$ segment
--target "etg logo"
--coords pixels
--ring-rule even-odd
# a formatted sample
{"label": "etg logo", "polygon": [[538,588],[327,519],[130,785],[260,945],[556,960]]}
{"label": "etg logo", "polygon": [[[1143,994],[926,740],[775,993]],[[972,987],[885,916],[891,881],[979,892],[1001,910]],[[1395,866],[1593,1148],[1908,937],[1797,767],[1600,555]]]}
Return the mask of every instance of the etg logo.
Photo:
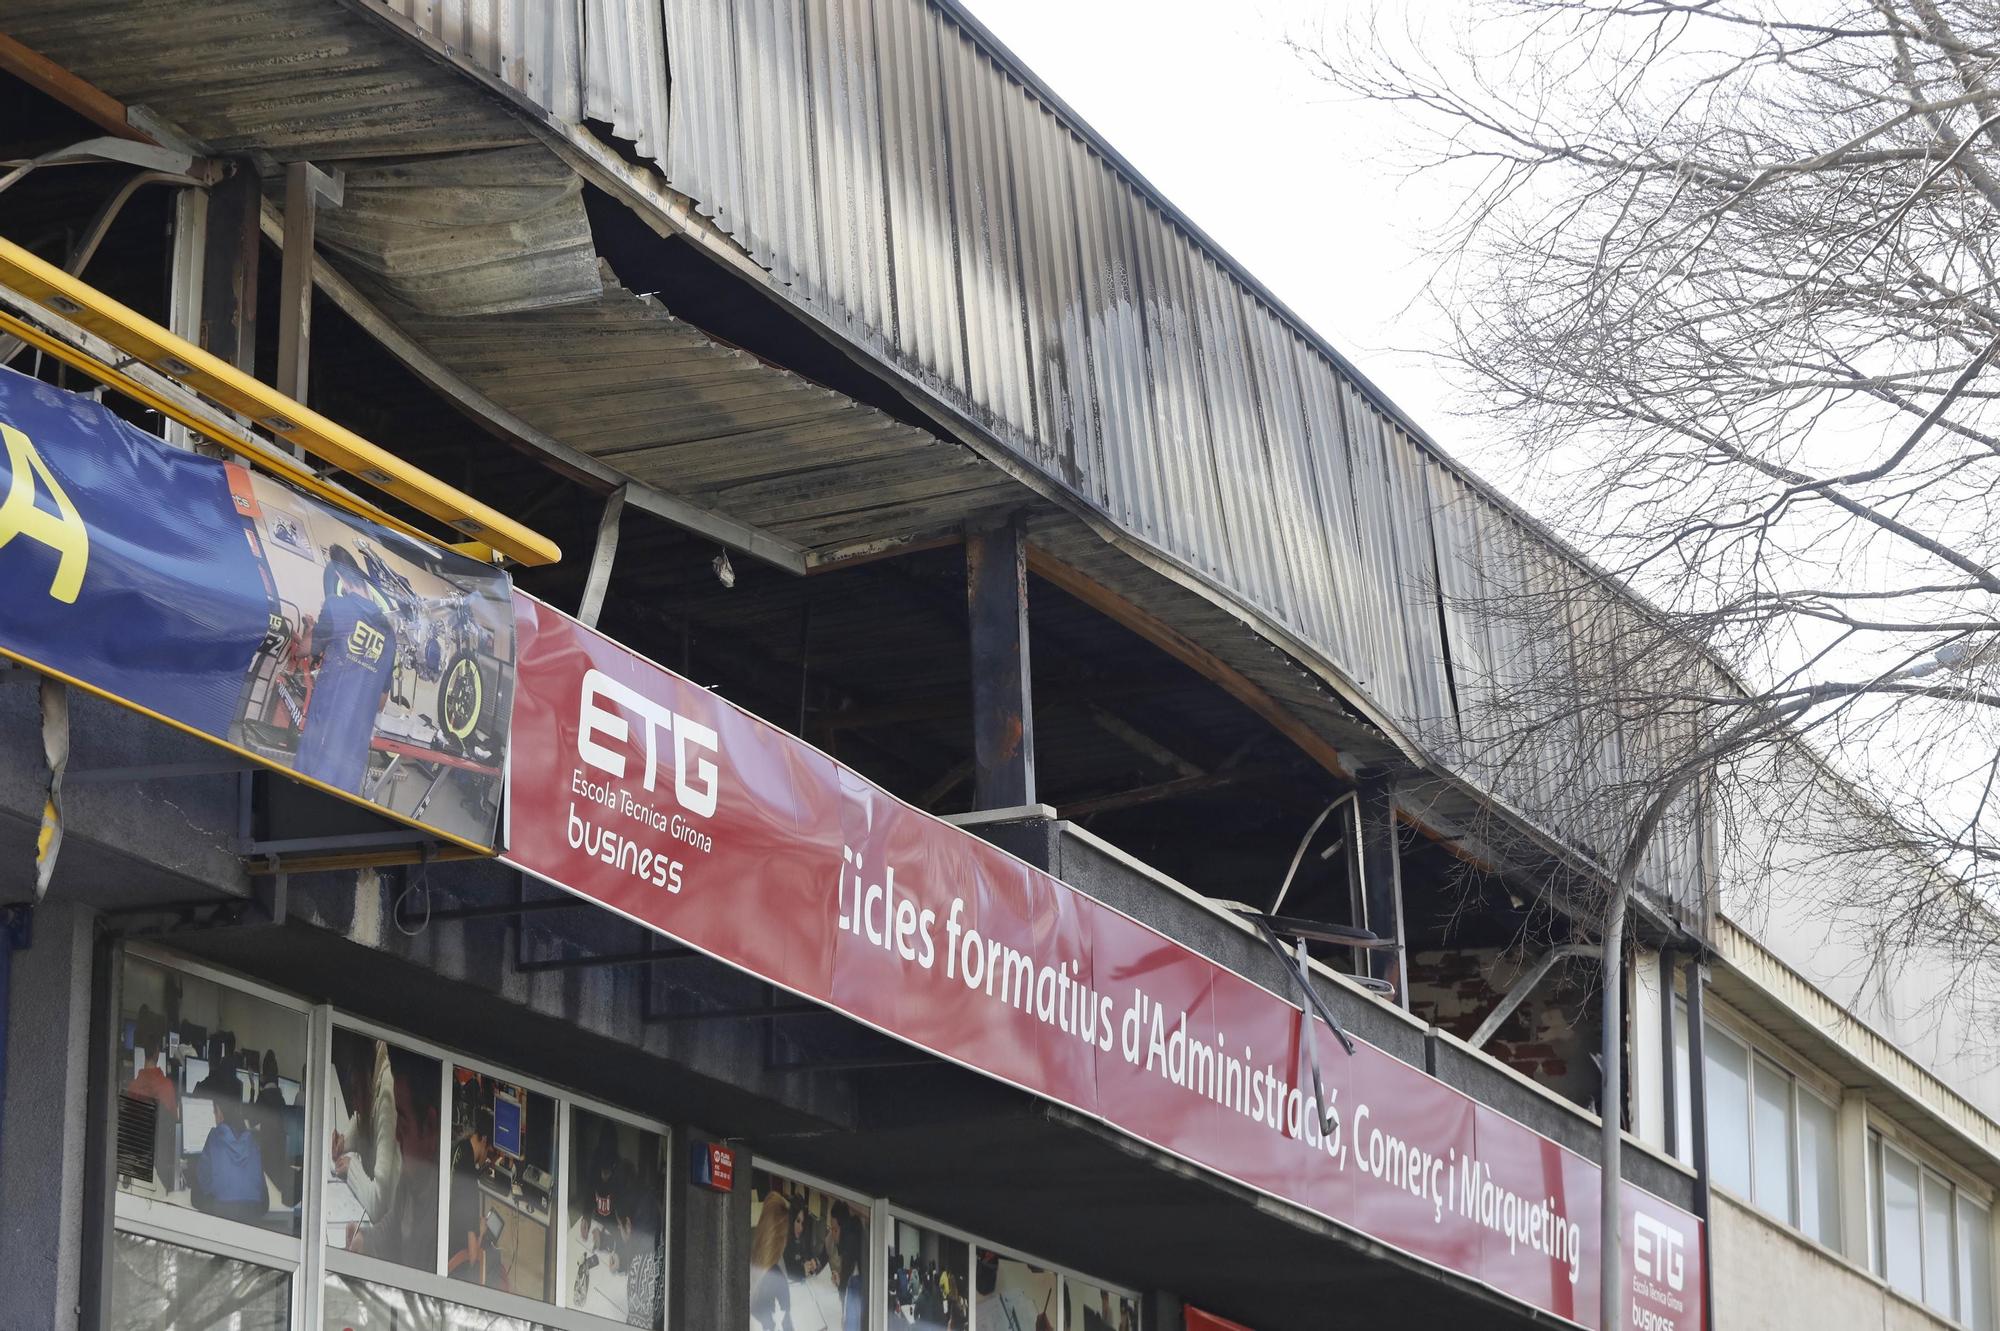
{"label": "etg logo", "polygon": [[356,623],[346,646],[351,659],[371,665],[379,661],[386,647],[386,636],[380,631],[365,623]]}
{"label": "etg logo", "polygon": [[1685,1286],[1684,1235],[1678,1230],[1644,1214],[1636,1214],[1634,1227],[1633,1258],[1636,1274],[1647,1279],[1663,1281],[1669,1290],[1680,1291]]}
{"label": "etg logo", "polygon": [[718,770],[715,763],[703,755],[719,753],[719,740],[715,730],[681,715],[593,668],[586,675],[581,689],[577,751],[582,762],[614,778],[624,779],[627,768],[626,755],[599,740],[635,743],[626,716],[602,704],[606,702],[644,719],[644,789],[654,791],[660,764],[662,735],[671,735],[674,794],[679,804],[690,813],[704,818],[714,815],[718,797]]}

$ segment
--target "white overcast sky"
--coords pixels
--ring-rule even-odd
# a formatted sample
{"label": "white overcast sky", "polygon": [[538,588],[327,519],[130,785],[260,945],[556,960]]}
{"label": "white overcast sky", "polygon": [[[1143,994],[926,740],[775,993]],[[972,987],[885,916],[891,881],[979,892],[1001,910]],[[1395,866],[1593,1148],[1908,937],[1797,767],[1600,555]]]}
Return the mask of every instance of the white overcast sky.
{"label": "white overcast sky", "polygon": [[[1477,423],[1451,417],[1445,381],[1420,351],[1438,344],[1438,321],[1413,301],[1427,273],[1421,247],[1450,203],[1444,182],[1410,179],[1397,148],[1398,126],[1387,111],[1336,99],[1282,43],[1288,33],[1306,36],[1379,8],[1394,21],[1403,4],[1353,0],[964,0],[968,8],[1176,205],[1377,383],[1448,451],[1477,467]],[[1420,0],[1449,10],[1450,0]]]}

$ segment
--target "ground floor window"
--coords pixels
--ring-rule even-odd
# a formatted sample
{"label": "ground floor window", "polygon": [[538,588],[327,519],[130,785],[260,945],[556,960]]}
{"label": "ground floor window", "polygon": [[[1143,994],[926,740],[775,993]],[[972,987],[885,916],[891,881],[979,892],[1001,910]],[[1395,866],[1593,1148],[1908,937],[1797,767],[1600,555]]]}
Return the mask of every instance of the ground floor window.
{"label": "ground floor window", "polygon": [[109,1331],[284,1331],[290,1324],[291,1278],[286,1272],[121,1231],[113,1243]]}
{"label": "ground floor window", "polygon": [[749,1331],[863,1331],[867,1327],[872,1208],[860,1200],[792,1176],[760,1169],[751,1174],[750,1300]]}
{"label": "ground floor window", "polygon": [[386,1285],[334,1274],[327,1277],[325,1288],[324,1325],[337,1331],[548,1331],[541,1324]]}
{"label": "ground floor window", "polygon": [[121,1030],[108,1058],[117,1077],[114,1283],[107,1300],[113,1331],[318,1331],[457,1331],[462,1328],[665,1331],[668,1138],[663,1129],[570,1094],[180,958],[131,947],[120,963]]}

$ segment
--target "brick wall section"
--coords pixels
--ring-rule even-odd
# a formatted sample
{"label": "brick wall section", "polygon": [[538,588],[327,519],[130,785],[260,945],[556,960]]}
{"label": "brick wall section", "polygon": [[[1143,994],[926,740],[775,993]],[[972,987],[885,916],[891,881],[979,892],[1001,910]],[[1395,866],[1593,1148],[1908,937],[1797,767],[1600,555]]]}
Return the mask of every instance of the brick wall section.
{"label": "brick wall section", "polygon": [[[1599,1028],[1593,969],[1588,962],[1563,962],[1512,1012],[1484,1047],[1484,1051],[1521,1073],[1587,1108],[1595,1109],[1600,1078],[1592,1055],[1598,1046]],[[1409,989],[1412,1015],[1468,1040],[1514,982],[1533,965],[1537,956],[1512,947],[1414,951],[1409,958]]]}

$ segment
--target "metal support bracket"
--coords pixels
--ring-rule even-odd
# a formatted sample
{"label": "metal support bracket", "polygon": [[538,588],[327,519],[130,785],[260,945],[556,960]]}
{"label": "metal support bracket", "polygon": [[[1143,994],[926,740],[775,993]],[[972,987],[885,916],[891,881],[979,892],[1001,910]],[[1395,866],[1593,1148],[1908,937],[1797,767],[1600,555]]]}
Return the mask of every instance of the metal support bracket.
{"label": "metal support bracket", "polygon": [[617,551],[622,513],[626,503],[629,486],[621,485],[607,498],[601,517],[594,550],[577,614],[578,621],[586,627],[595,628],[601,613]]}
{"label": "metal support bracket", "polygon": [[1516,981],[1467,1042],[1472,1049],[1479,1050],[1560,961],[1570,957],[1596,955],[1596,950],[1592,945],[1564,944],[1553,948],[1539,959],[1534,967]]}
{"label": "metal support bracket", "polygon": [[279,872],[268,885],[253,884],[253,893],[247,897],[214,898],[124,907],[103,912],[105,919],[114,922],[116,936],[129,939],[172,936],[229,929],[263,929],[283,925],[288,917],[289,875]]}

